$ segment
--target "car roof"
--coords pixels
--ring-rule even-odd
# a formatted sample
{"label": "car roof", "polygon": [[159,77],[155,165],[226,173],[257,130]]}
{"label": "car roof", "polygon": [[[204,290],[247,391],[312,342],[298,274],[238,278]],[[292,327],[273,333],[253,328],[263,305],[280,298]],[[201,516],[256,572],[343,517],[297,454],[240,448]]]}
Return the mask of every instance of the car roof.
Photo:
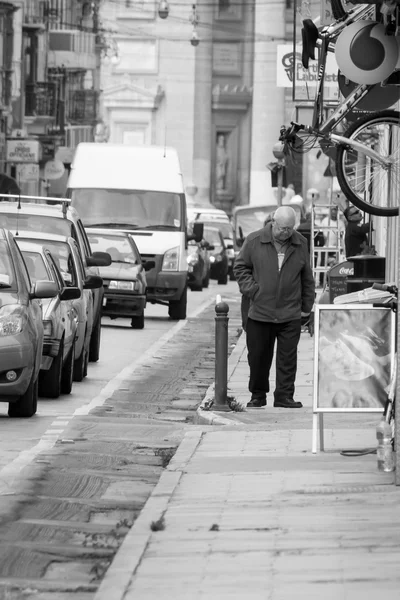
{"label": "car roof", "polygon": [[[74,207],[68,206],[66,209],[66,216],[63,211],[63,201],[61,198],[59,204],[49,204],[29,202],[25,202],[21,201],[18,205],[16,202],[0,201],[0,212],[13,214],[22,211],[29,214],[35,214],[44,216],[49,215],[58,218],[69,218],[73,220],[78,219],[79,217],[78,213]],[[18,208],[18,206],[22,207]]]}
{"label": "car roof", "polygon": [[21,238],[25,240],[47,241],[52,242],[63,242],[68,243],[72,242],[76,243],[72,237],[68,236],[63,236],[58,234],[46,233],[30,231],[19,231],[17,238]]}
{"label": "car roof", "polygon": [[46,246],[41,246],[36,243],[33,242],[26,239],[18,239],[18,236],[17,239],[17,243],[21,250],[34,252],[42,254],[45,247]]}

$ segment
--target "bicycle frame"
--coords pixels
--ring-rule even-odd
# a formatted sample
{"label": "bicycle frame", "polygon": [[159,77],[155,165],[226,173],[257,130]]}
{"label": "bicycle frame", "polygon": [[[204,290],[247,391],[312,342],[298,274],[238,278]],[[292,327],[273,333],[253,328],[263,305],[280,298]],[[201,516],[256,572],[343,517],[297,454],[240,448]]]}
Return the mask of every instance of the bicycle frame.
{"label": "bicycle frame", "polygon": [[362,85],[357,86],[353,92],[348,97],[333,113],[325,122],[324,119],[324,82],[328,52],[334,51],[334,46],[333,42],[348,25],[369,15],[376,7],[366,6],[361,6],[351,11],[344,20],[336,22],[326,27],[321,30],[319,44],[320,48],[319,53],[319,62],[317,88],[312,121],[312,128],[321,133],[329,132],[333,126],[339,124],[342,120],[358,103],[368,92],[374,86]]}

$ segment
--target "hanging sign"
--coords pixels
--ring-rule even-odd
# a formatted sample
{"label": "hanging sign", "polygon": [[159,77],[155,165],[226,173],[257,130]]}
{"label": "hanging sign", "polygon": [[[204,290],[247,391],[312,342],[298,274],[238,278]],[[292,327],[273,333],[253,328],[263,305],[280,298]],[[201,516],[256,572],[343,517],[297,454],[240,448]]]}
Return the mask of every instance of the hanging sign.
{"label": "hanging sign", "polygon": [[38,163],[40,156],[40,148],[39,141],[35,140],[17,139],[14,140],[8,139],[7,142],[6,161],[12,163]]}
{"label": "hanging sign", "polygon": [[60,160],[50,160],[52,161],[47,161],[44,167],[44,179],[51,180],[55,180],[61,178],[65,172],[65,168],[63,164]]}

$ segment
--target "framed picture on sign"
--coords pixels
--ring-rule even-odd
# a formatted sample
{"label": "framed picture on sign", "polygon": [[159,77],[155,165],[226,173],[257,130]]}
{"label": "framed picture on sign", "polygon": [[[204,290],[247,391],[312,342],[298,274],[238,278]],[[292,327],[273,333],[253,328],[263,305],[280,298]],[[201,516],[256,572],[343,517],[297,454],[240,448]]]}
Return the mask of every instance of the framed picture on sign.
{"label": "framed picture on sign", "polygon": [[390,308],[376,307],[366,304],[348,305],[317,305],[315,315],[314,390],[313,412],[382,412],[387,398],[387,392],[391,377],[394,357],[395,323],[394,314]]}

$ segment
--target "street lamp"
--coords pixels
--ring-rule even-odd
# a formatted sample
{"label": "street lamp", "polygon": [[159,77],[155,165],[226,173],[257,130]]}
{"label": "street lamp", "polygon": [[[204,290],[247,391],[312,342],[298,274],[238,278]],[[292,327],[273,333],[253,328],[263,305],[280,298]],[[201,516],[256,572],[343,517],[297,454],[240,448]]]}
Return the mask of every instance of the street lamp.
{"label": "street lamp", "polygon": [[165,19],[168,17],[169,11],[169,5],[167,0],[160,0],[158,11],[158,14],[161,19]]}
{"label": "street lamp", "polygon": [[199,13],[198,15],[196,4],[192,4],[192,11],[189,16],[190,21],[193,26],[192,35],[190,41],[191,45],[195,47],[199,45],[200,39],[199,35],[197,31],[197,26],[199,22]]}
{"label": "street lamp", "polygon": [[274,156],[277,160],[277,200],[278,206],[282,206],[283,192],[283,170],[285,165],[284,142],[277,142],[273,148],[273,152]]}

